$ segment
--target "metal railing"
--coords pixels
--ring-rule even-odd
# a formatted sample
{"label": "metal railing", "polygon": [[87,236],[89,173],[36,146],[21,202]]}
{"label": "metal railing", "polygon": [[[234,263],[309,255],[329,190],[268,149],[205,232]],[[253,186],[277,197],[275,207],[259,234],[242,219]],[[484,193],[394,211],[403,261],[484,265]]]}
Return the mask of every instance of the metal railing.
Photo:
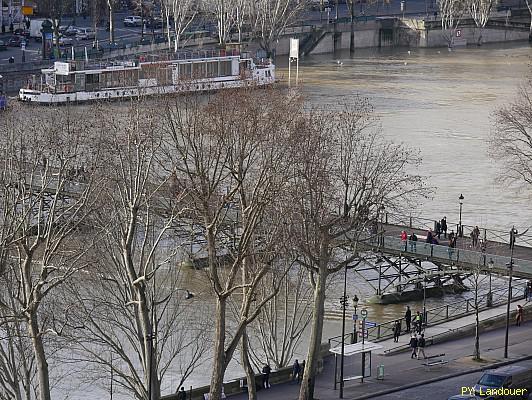
{"label": "metal railing", "polygon": [[[433,229],[434,231],[436,219],[414,216],[403,215],[399,214],[386,213],[384,217],[384,222],[387,224],[407,227],[413,229],[426,230]],[[508,245],[509,241],[509,230],[507,231],[500,230],[483,227],[479,227],[481,234],[479,239],[487,240],[493,242],[497,242],[501,244],[501,246]],[[532,247],[532,234],[526,234],[519,237],[519,246]],[[462,223],[463,236],[467,238],[476,226]],[[447,232],[451,232],[451,229],[458,233],[459,221],[447,220],[448,229]]]}
{"label": "metal railing", "polygon": [[[455,319],[475,313],[475,303],[474,299],[465,299],[461,301],[445,304],[425,311],[426,316],[425,327],[431,326]],[[400,321],[402,332],[406,327],[406,323],[404,317],[400,317],[365,329],[367,340],[374,341],[378,341],[388,339],[393,337],[393,331],[396,321]],[[491,308],[505,304],[507,300],[508,289],[506,288],[492,290],[492,307],[487,307],[488,293],[480,295],[478,299],[479,312]],[[522,298],[522,292],[520,287],[512,286],[512,301],[518,300]],[[338,345],[341,343],[342,334],[328,339],[329,346]],[[345,343],[354,343],[354,332],[344,334]]]}

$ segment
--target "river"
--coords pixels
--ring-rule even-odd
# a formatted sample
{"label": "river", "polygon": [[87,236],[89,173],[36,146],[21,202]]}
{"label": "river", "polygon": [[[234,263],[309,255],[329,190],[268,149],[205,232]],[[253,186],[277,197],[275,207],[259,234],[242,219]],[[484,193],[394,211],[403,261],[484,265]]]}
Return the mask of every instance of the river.
{"label": "river", "polygon": [[[459,48],[451,52],[446,49],[378,49],[359,50],[352,56],[347,52],[307,57],[300,62],[301,89],[310,104],[333,108],[352,102],[356,95],[368,97],[373,104],[382,124],[383,132],[388,138],[416,148],[422,160],[422,174],[426,177],[428,185],[435,188],[432,198],[417,206],[411,213],[436,220],[445,215],[451,222],[458,219],[460,193],[464,196],[462,219],[465,224],[486,226],[507,231],[514,223],[518,230],[532,225],[532,208],[528,194],[495,182],[494,178],[501,170],[501,166],[487,155],[487,143],[492,127],[494,110],[514,99],[519,86],[530,72],[531,49],[526,43],[508,45]],[[404,305],[366,305],[365,301],[373,294],[371,288],[351,272],[348,276],[348,296],[358,295],[361,300],[360,305],[368,308],[370,321],[385,321],[404,314]],[[331,317],[338,308],[341,285],[331,285],[327,303],[327,314]],[[322,341],[341,333],[339,319],[327,318]],[[186,382],[186,387],[208,384],[210,375],[204,369],[210,368],[208,364]],[[472,295],[467,293],[440,299],[428,299],[427,308]],[[243,375],[240,368],[234,361],[230,366],[226,376],[227,380]],[[279,60],[277,74],[282,78],[287,76],[287,60]],[[197,280],[202,271],[189,271],[186,278],[192,286]],[[411,302],[413,312],[422,308],[421,302]],[[307,345],[303,343],[297,356],[303,358]],[[494,287],[502,286],[506,281],[494,279]],[[88,398],[86,390],[82,396],[74,394],[73,398]],[[177,378],[170,378],[171,384],[177,384]],[[199,287],[192,287],[197,293],[203,290]],[[98,397],[94,388],[88,392]],[[115,399],[128,398],[115,395]],[[353,327],[348,323],[348,332]],[[341,277],[334,277],[337,283]]]}

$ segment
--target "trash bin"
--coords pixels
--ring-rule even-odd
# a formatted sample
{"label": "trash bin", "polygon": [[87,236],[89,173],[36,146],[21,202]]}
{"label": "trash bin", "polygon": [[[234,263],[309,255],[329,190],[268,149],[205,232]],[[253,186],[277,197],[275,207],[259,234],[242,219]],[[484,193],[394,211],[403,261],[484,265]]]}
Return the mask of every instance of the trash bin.
{"label": "trash bin", "polygon": [[377,368],[377,380],[383,380],[384,378],[384,365],[379,365]]}

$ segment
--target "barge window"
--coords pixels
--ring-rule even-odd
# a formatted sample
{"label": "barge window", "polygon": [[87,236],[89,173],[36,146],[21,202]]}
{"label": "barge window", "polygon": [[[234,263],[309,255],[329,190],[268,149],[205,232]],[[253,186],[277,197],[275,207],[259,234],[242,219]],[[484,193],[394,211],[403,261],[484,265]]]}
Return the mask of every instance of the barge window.
{"label": "barge window", "polygon": [[232,74],[232,65],[231,60],[223,60],[225,61],[220,61],[219,66],[219,76],[231,76]]}
{"label": "barge window", "polygon": [[193,64],[193,78],[199,79],[200,78],[204,78],[206,75],[206,67],[205,62],[197,62]]}
{"label": "barge window", "polygon": [[213,77],[217,77],[218,75],[218,62],[216,61],[214,62],[208,62],[207,65],[207,77],[211,78]]}
{"label": "barge window", "polygon": [[192,74],[192,65],[189,63],[185,63],[183,64],[179,64],[179,78],[182,79],[190,79]]}

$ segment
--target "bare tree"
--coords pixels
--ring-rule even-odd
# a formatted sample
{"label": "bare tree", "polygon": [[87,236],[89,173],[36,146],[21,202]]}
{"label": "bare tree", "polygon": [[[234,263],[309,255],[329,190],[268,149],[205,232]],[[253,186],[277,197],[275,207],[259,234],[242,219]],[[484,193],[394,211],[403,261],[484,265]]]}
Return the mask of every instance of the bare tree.
{"label": "bare tree", "polygon": [[236,25],[238,5],[238,0],[213,0],[205,3],[204,9],[208,14],[212,15],[217,24],[218,45],[223,46],[229,41],[230,41],[231,31]]}
{"label": "bare tree", "polygon": [[303,10],[307,7],[307,1],[303,1],[295,2],[291,0],[258,0],[251,3],[251,11],[255,36],[259,39],[259,43],[262,49],[266,51],[268,57],[274,57],[276,44],[286,28],[294,24]]}
{"label": "bare tree", "polygon": [[[0,275],[0,284],[5,290],[0,291],[0,336],[2,339],[0,342],[0,400],[10,400],[14,399],[18,400],[34,398],[35,384],[35,357],[32,351],[31,343],[28,338],[24,321],[16,317],[13,311],[17,309],[16,298],[16,278],[11,272],[7,271]],[[5,253],[2,258],[8,257]]]}
{"label": "bare tree", "polygon": [[185,292],[176,265],[176,250],[180,245],[174,238],[174,228],[180,215],[179,196],[171,188],[171,178],[160,166],[163,141],[157,111],[157,101],[145,102],[141,99],[131,100],[125,110],[121,109],[114,113],[98,112],[102,131],[110,133],[106,148],[108,168],[105,172],[108,184],[100,206],[99,219],[94,223],[106,230],[105,241],[99,248],[99,267],[87,281],[79,284],[73,294],[78,310],[77,325],[71,326],[73,336],[84,353],[84,361],[113,370],[116,381],[121,387],[134,395],[136,399],[149,400],[160,399],[162,381],[170,371],[181,370],[180,384],[192,373],[207,347],[201,317],[192,322],[193,311],[184,304]]}
{"label": "bare tree", "polygon": [[[302,336],[310,322],[312,313],[312,289],[307,283],[307,270],[299,266],[294,266],[289,274],[283,280],[281,288],[276,296],[264,308],[252,327],[253,333],[250,340],[253,363],[258,370],[266,362],[272,362],[275,368],[279,369],[288,366],[293,357],[295,351],[301,342]],[[272,293],[268,278],[262,290],[266,293]],[[290,262],[288,259],[283,262]]]}
{"label": "bare tree", "polygon": [[468,4],[466,0],[438,0],[438,4],[442,27],[442,35],[447,42],[450,49],[454,44],[454,39],[456,36],[456,32],[462,20],[463,16],[467,9]]}
{"label": "bare tree", "polygon": [[[177,187],[182,187],[187,193],[186,206],[191,209],[190,216],[201,228],[207,259],[207,274],[216,304],[214,320],[213,369],[210,388],[210,399],[220,399],[224,373],[241,339],[246,333],[246,328],[275,293],[257,299],[258,289],[269,271],[283,268],[282,264],[276,264],[278,243],[282,243],[279,227],[283,218],[282,200],[287,184],[286,168],[292,157],[293,145],[290,141],[294,126],[299,114],[297,105],[276,91],[253,91],[246,89],[231,92],[221,91],[204,106],[199,103],[199,99],[193,96],[164,110],[165,121],[172,146],[169,155],[175,171]],[[238,317],[234,324],[227,325],[228,301],[233,296],[239,297]],[[272,275],[277,282],[285,272],[281,270]]]}
{"label": "bare tree", "polygon": [[524,185],[527,190],[532,181],[532,79],[529,79],[520,89],[517,97],[515,101],[498,109],[495,113],[495,123],[490,142],[490,154],[493,159],[502,164],[503,168],[500,169],[499,179],[506,182],[520,185]]}
{"label": "bare tree", "polygon": [[106,0],[108,14],[109,20],[109,40],[110,44],[115,42],[115,37],[114,18],[114,14],[115,8],[117,4],[117,0]]}
{"label": "bare tree", "polygon": [[337,112],[312,112],[301,134],[299,155],[296,166],[292,203],[294,207],[293,244],[299,253],[298,262],[308,269],[313,290],[313,312],[308,354],[299,396],[301,400],[313,398],[322,335],[327,277],[357,260],[359,241],[365,239],[365,228],[376,219],[380,206],[384,204],[391,210],[406,206],[416,197],[423,194],[424,190],[421,178],[410,171],[417,163],[411,151],[401,145],[395,145],[381,138],[379,127],[372,114],[372,108],[366,100],[357,99],[353,105]]}
{"label": "bare tree", "polygon": [[[165,15],[168,26],[170,25],[170,16],[174,17],[173,18],[175,39],[174,37],[174,51],[176,51],[180,48],[182,36],[196,18],[199,9],[196,1],[190,0],[164,0]],[[167,33],[168,46],[171,48],[171,39],[169,30],[168,28]]]}
{"label": "bare tree", "polygon": [[482,42],[482,36],[483,30],[488,20],[492,10],[493,6],[497,4],[497,0],[469,0],[468,4],[469,6],[469,12],[476,25],[478,29],[478,34],[477,45],[481,46]]}
{"label": "bare tree", "polygon": [[41,312],[57,288],[78,271],[86,267],[81,258],[93,244],[93,236],[79,240],[79,231],[94,210],[93,206],[98,193],[97,171],[100,165],[99,148],[100,136],[88,133],[91,119],[67,107],[42,109],[37,115],[29,115],[15,108],[11,117],[2,121],[1,136],[2,166],[0,204],[2,210],[3,240],[1,244],[10,261],[3,266],[5,273],[11,274],[16,290],[15,309],[11,308],[11,316],[24,322],[34,355],[38,386],[38,399],[50,400],[50,373],[44,337],[48,332],[56,332],[55,319]]}

